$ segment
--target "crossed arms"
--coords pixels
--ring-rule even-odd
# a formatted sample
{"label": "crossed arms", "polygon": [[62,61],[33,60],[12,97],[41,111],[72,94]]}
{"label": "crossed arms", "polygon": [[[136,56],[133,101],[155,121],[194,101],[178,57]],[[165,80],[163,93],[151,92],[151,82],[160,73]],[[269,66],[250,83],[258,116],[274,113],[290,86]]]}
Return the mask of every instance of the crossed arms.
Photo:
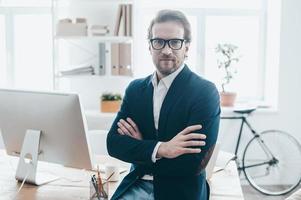
{"label": "crossed arms", "polygon": [[[212,153],[217,137],[220,111],[218,97],[215,96],[212,100],[216,102],[209,111],[198,104],[194,105],[187,124],[187,127],[175,135],[171,140],[161,143],[158,149],[156,157],[161,159],[157,160],[155,164],[156,173],[159,175],[168,175],[172,174],[185,175],[196,175],[203,169],[204,169]],[[108,135],[107,141],[108,151],[110,155],[117,158],[130,163],[148,165],[154,164],[151,159],[153,151],[158,142],[155,140],[144,140],[143,135],[140,131],[138,126],[132,119],[128,117],[128,106],[127,92],[126,94],[121,109],[116,118]],[[208,112],[204,116],[204,112]]]}

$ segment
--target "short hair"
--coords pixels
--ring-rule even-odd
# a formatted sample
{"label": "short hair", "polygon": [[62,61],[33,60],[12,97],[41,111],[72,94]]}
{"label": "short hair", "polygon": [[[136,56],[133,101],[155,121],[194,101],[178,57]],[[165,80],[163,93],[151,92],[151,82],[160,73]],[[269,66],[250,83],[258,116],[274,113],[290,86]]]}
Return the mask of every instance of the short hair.
{"label": "short hair", "polygon": [[152,29],[154,25],[154,24],[158,23],[169,22],[176,22],[182,25],[184,29],[184,38],[187,42],[191,42],[191,26],[185,15],[181,11],[175,10],[160,10],[155,17],[151,22],[148,29],[148,39],[152,39],[153,35],[152,34]]}

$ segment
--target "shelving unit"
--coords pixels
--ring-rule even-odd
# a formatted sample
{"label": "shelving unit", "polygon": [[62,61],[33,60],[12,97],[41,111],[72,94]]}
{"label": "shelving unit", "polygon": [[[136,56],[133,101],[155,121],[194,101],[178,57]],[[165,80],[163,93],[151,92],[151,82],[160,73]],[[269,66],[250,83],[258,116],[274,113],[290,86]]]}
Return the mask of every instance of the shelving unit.
{"label": "shelving unit", "polygon": [[89,41],[96,42],[106,42],[123,43],[131,43],[133,39],[132,37],[122,36],[55,36],[55,40],[64,40],[66,41],[71,40]]}
{"label": "shelving unit", "polygon": [[[115,32],[119,9],[120,5],[129,4],[131,5],[131,10],[130,14],[123,14],[122,17],[126,17],[131,19],[131,26],[133,25],[134,0],[57,0],[53,0],[53,35],[54,57],[53,64],[55,89],[60,90],[62,85],[61,80],[63,78],[67,78],[69,79],[85,77],[85,79],[90,76],[102,78],[112,78],[112,59],[111,45],[115,43],[129,44],[131,49],[129,55],[130,65],[126,65],[127,69],[130,69],[132,74],[134,68],[133,55],[133,28],[131,27],[131,31],[132,35],[128,36],[120,35],[116,36],[114,32]],[[57,35],[57,29],[58,23],[63,19],[70,19],[74,22],[76,18],[85,19],[87,24],[87,35]],[[84,67],[86,66],[93,66],[95,75],[90,74],[72,75],[62,76],[61,71],[67,71],[76,68]],[[101,36],[96,36],[92,35],[91,30],[92,25],[100,25],[107,26],[109,30],[108,34]],[[113,75],[117,77],[126,76],[133,77],[128,75]],[[127,26],[127,25],[120,23],[120,26]]]}
{"label": "shelving unit", "polygon": [[[99,103],[100,97],[103,92],[110,92],[123,94],[128,83],[132,80],[135,66],[134,59],[134,41],[135,33],[134,29],[135,3],[136,0],[52,0],[53,26],[53,55],[54,88],[60,91],[75,92],[80,94],[82,103],[85,110],[95,110],[95,112],[99,110]],[[131,75],[112,75],[112,44],[118,44],[131,45],[130,56],[130,63]],[[86,35],[57,35],[57,27],[58,23],[63,20],[64,22],[72,20],[73,24],[76,20],[76,18],[85,19],[88,27]],[[131,15],[126,15],[131,21],[130,31],[131,35],[115,35],[115,29],[120,5],[131,4]],[[93,66],[95,74],[66,75],[62,75],[62,71],[69,71],[75,68],[84,67]],[[91,30],[92,25],[98,25],[107,26],[109,30],[109,34],[98,36],[92,35]],[[103,63],[104,71],[99,70]],[[120,32],[123,33],[126,31],[121,29]],[[125,21],[121,25],[125,26]],[[105,53],[100,53],[104,51]]]}

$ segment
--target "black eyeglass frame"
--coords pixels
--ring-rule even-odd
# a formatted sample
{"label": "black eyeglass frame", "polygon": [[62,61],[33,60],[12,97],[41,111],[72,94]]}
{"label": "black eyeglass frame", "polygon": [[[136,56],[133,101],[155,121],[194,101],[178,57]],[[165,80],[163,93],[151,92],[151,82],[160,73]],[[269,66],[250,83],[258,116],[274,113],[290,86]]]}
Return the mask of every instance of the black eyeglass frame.
{"label": "black eyeglass frame", "polygon": [[[179,50],[183,47],[183,43],[187,40],[183,39],[175,38],[166,40],[161,38],[154,38],[149,40],[153,49],[157,50],[161,50],[165,48],[166,44],[168,44],[169,48],[173,50]],[[160,48],[155,48],[153,44],[153,40],[154,42],[155,40],[159,40],[164,41],[164,43],[162,47]],[[176,41],[175,40],[177,41],[181,41],[181,44],[179,48],[174,48],[170,45],[170,41]]]}

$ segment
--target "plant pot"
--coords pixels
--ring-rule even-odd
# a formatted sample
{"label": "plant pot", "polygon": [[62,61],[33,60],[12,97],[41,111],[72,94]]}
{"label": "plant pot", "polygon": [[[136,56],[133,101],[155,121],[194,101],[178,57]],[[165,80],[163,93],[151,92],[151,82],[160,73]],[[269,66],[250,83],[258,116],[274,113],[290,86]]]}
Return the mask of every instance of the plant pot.
{"label": "plant pot", "polygon": [[233,92],[220,92],[220,98],[221,106],[226,107],[233,107],[234,105],[237,94]]}
{"label": "plant pot", "polygon": [[121,102],[122,101],[118,100],[116,101],[101,101],[101,112],[107,112],[111,113],[118,112],[120,108]]}

